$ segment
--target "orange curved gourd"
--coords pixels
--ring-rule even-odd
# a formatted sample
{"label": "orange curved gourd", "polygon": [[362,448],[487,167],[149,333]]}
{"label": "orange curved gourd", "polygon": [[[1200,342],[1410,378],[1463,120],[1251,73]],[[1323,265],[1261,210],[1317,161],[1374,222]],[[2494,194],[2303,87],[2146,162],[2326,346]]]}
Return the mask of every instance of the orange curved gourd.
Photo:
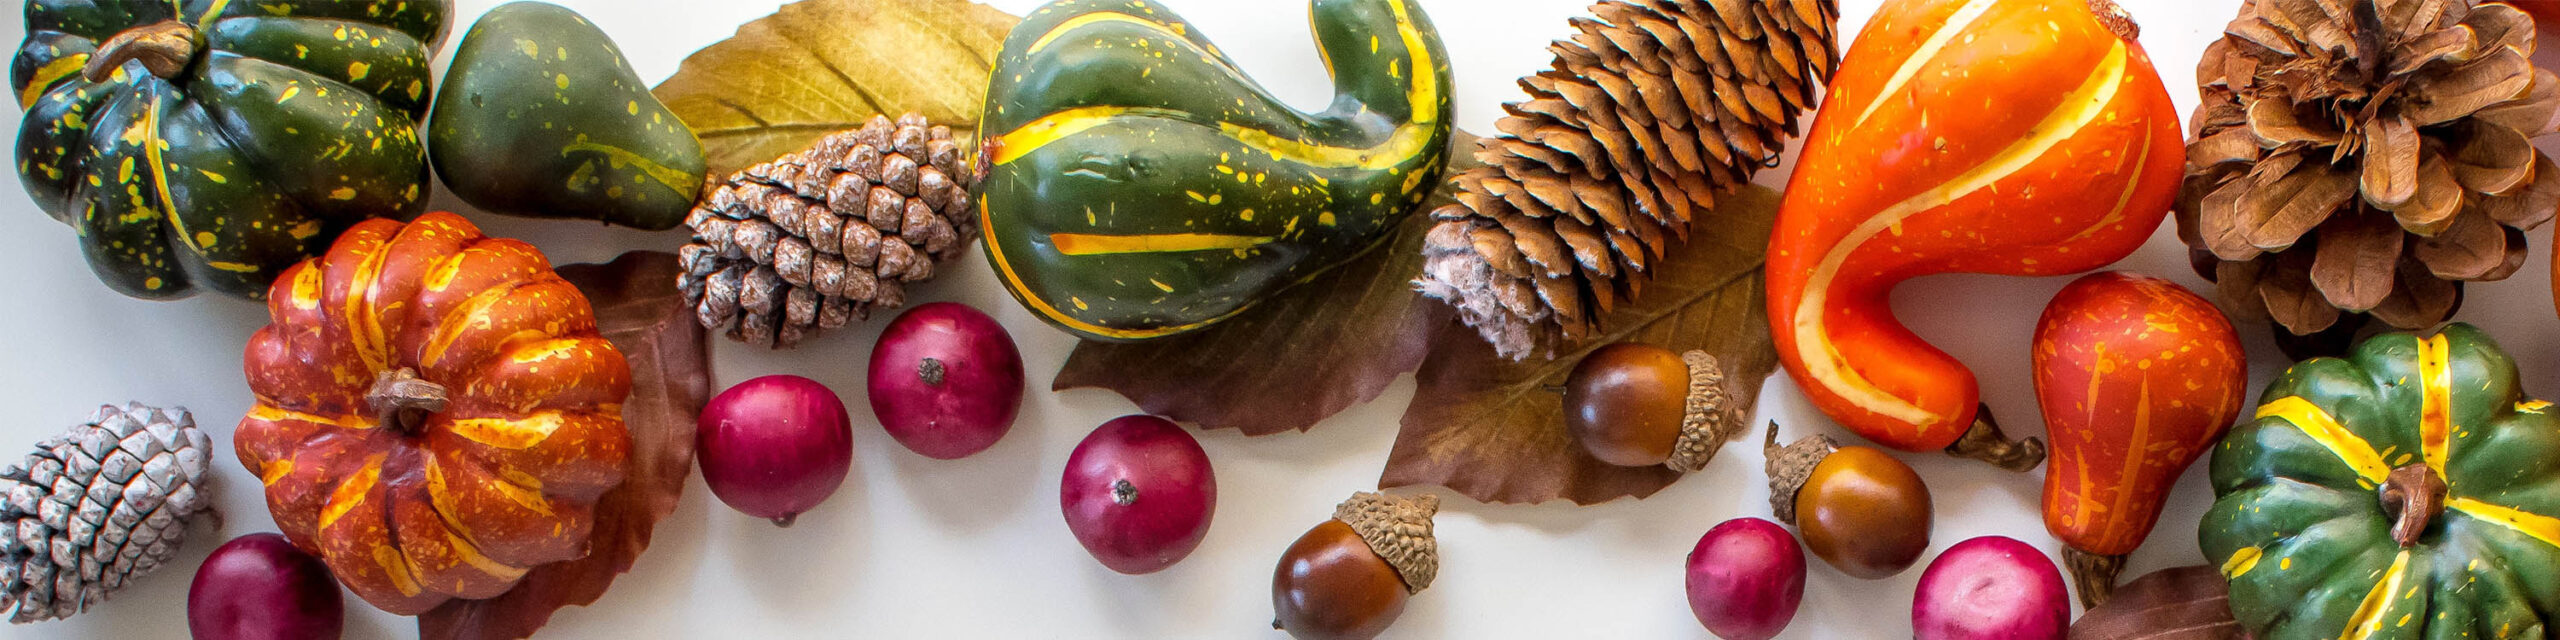
{"label": "orange curved gourd", "polygon": [[533,566],[584,557],[596,499],[623,480],[630,440],[619,411],[632,386],[625,358],[599,333],[588,301],[531,244],[487,237],[458,215],[431,212],[408,225],[380,218],[359,224],[341,237],[325,256],[290,267],[274,284],[268,303],[272,324],[256,333],[246,349],[245,370],[257,400],[234,434],[238,458],[264,482],[268,508],[290,541],[322,558],[343,583],[373,605],[396,614],[418,614],[452,599],[488,599],[508,590]]}
{"label": "orange curved gourd", "polygon": [[1915,276],[1954,272],[2036,276],[2082,272],[2114,262],[2138,247],[2161,223],[2177,192],[2184,154],[2176,109],[2145,51],[2112,28],[2132,31],[2127,20],[2101,20],[2086,0],[1889,0],[1847,51],[1786,192],[1768,254],[1768,313],[1783,365],[1816,405],[1848,428],[1886,446],[1915,451],[1945,449],[1972,425],[1978,400],[1977,382],[1965,366],[1910,332],[1890,313],[1889,294],[1896,285]]}

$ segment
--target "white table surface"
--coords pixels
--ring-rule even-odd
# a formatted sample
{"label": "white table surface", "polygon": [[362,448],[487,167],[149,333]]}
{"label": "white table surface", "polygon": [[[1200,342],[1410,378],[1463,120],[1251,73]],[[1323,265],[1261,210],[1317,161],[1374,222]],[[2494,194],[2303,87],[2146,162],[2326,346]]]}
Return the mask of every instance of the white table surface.
{"label": "white table surface", "polygon": [[[841,391],[855,410],[857,461],[844,489],[788,530],[722,507],[695,477],[650,549],[596,606],[561,611],[540,637],[568,639],[691,638],[1272,638],[1269,581],[1278,553],[1352,491],[1373,488],[1414,388],[1408,375],[1375,401],[1335,416],[1310,433],[1250,439],[1225,432],[1201,433],[1224,496],[1204,544],[1184,562],[1152,576],[1119,576],[1090,559],[1065,528],[1055,498],[1066,455],[1089,429],[1134,407],[1108,391],[1047,392],[1073,341],[1017,307],[974,255],[916,293],[917,300],[958,300],[990,312],[1012,330],[1026,357],[1031,391],[1011,436],[966,461],[936,462],[899,448],[862,409],[862,363],[884,317],[779,354],[716,341],[718,384],[776,372],[811,376]],[[184,600],[194,566],[224,538],[273,528],[253,479],[231,457],[229,433],[249,402],[240,364],[243,341],[266,321],[262,306],[211,296],[164,304],[126,299],[94,281],[68,229],[42,215],[13,178],[0,186],[0,430],[0,455],[10,456],[84,417],[101,402],[187,406],[216,442],[222,530],[198,529],[177,562],[75,620],[0,628],[0,638],[184,638]],[[1484,506],[1449,493],[1437,522],[1444,566],[1439,583],[1413,600],[1389,638],[1707,638],[1684,604],[1682,560],[1701,532],[1730,517],[1769,516],[1757,445],[1730,446],[1710,468],[1647,499],[1598,505]],[[2041,433],[2030,388],[2027,343],[2040,308],[2069,279],[1948,276],[1919,279],[1897,293],[1897,311],[1921,334],[1971,365],[2012,436]],[[1549,64],[1542,45],[1564,35],[1582,0],[1424,0],[1455,58],[1460,126],[1489,132],[1502,103],[1519,98],[1513,79]],[[1259,80],[1299,106],[1317,107],[1330,97],[1297,0],[1160,0],[1197,24]],[[1937,514],[1931,553],[1977,535],[2008,535],[2057,553],[2036,514],[2041,479],[1938,456],[1903,454],[1932,486]],[[664,79],[684,56],[781,3],[761,0],[558,0],[583,12],[619,40],[644,79]],[[2529,392],[2560,392],[2560,344],[2545,267],[2551,233],[2536,231],[2529,265],[2508,282],[2474,285],[2459,319],[2487,327],[2519,359]],[[1918,568],[1884,581],[1855,581],[1813,560],[1803,606],[1785,638],[1904,638]],[[2198,54],[2236,10],[2241,0],[2121,0],[2145,28],[2143,40],[2183,110],[2193,106],[2192,73]],[[473,214],[491,233],[533,240],[557,263],[601,261],[633,248],[673,250],[684,236]],[[2191,529],[2211,497],[2200,464],[2181,481],[2151,542],[2133,556],[2126,576],[2202,560]],[[1761,417],[1786,423],[1791,437],[1822,429],[1847,439],[1780,374],[1761,393]],[[2167,225],[2121,267],[2204,288]],[[348,638],[414,638],[413,621],[382,613],[349,596]],[[2242,326],[2253,360],[2253,390],[2282,365],[2262,326]],[[1843,32],[1854,34],[1881,0],[1843,0]],[[461,0],[455,34],[496,2]],[[22,38],[18,3],[11,3],[0,42]],[[1036,0],[995,0],[992,5],[1020,14]],[[1763,184],[1782,186],[1784,169],[1763,173]],[[439,192],[437,209],[463,206]]]}

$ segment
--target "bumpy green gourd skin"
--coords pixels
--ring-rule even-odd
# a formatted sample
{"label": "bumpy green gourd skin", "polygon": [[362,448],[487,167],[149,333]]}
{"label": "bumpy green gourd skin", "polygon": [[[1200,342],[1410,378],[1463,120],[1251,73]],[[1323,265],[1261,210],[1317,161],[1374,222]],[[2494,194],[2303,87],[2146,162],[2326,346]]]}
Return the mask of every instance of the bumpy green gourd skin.
{"label": "bumpy green gourd skin", "polygon": [[509,215],[596,220],[653,231],[680,225],[701,188],[707,168],[703,147],[690,129],[649,92],[610,37],[574,11],[543,2],[515,2],[492,9],[473,25],[458,45],[428,127],[434,169],[455,194],[476,207]]}
{"label": "bumpy green gourd skin", "polygon": [[1375,246],[1438,185],[1450,136],[1451,81],[1445,51],[1426,15],[1413,0],[1313,0],[1311,10],[1315,33],[1333,74],[1337,96],[1327,112],[1295,113],[1243,74],[1195,28],[1161,6],[1142,0],[1065,0],[1037,10],[1012,32],[997,62],[982,126],[980,202],[989,258],[1015,297],[1047,321],[1082,336],[1101,340],[1141,340],[1191,331],[1225,319],[1280,290],[1333,268]]}
{"label": "bumpy green gourd skin", "polygon": [[[339,231],[372,216],[414,216],[426,205],[428,168],[417,130],[432,94],[430,64],[452,7],[444,0],[209,0],[159,1],[27,0],[24,12],[28,33],[12,65],[12,89],[25,112],[17,142],[17,172],[40,208],[76,229],[92,269],[114,290],[140,298],[173,300],[204,289],[252,299],[264,296],[271,280],[288,266],[326,249]],[[123,31],[172,21],[191,26],[198,46],[191,62],[167,80],[130,61],[97,83],[83,78],[82,67],[103,42]]]}
{"label": "bumpy green gourd skin", "polygon": [[[2255,420],[2236,427],[2216,449],[2210,468],[2217,499],[2201,524],[2202,549],[2230,580],[2230,605],[2243,626],[2260,640],[2400,638],[2543,638],[2560,608],[2560,476],[2560,424],[2548,404],[2522,396],[2514,361],[2480,330],[2458,323],[2427,339],[2403,332],[2370,338],[2346,359],[2320,358],[2296,364],[2268,386]],[[2389,531],[2395,519],[2378,498],[2376,472],[2425,464],[2449,483],[2445,509],[2405,552]],[[2441,404],[2446,419],[2429,421],[2430,394]],[[2322,414],[2340,426],[2330,438],[2314,437],[2324,431]],[[2437,366],[2421,353],[2432,345],[2443,356]]]}

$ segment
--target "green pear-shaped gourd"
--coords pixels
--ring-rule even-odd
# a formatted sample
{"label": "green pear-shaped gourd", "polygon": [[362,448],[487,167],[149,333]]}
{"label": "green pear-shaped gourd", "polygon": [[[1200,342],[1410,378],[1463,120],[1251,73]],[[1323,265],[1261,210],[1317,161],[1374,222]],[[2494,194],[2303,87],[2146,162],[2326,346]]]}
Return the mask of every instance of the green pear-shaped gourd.
{"label": "green pear-shaped gourd", "polygon": [[700,190],[707,167],[701,144],[690,129],[649,92],[610,37],[575,11],[543,2],[515,2],[492,9],[474,24],[457,47],[429,123],[429,151],[435,171],[457,196],[477,207],[502,214],[549,218],[587,219],[650,230],[670,229],[682,222]]}
{"label": "green pear-shaped gourd", "polygon": [[1086,338],[1128,342],[1184,333],[1230,318],[1283,289],[1341,265],[1375,246],[1438,186],[1450,137],[1451,83],[1444,47],[1415,0],[1312,0],[1310,16],[1337,93],[1322,113],[1296,113],[1245,75],[1193,26],[1147,0],[1064,0],[1035,11],[1011,33],[996,63],[983,120],[979,196],[988,255],[1000,278],[1019,301],[1045,320]]}

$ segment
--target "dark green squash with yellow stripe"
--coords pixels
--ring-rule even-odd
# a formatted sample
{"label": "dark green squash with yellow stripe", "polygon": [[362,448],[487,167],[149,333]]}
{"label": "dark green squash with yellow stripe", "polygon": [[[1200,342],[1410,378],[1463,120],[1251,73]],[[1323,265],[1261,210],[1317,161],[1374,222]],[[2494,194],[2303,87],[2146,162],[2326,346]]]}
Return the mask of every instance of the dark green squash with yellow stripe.
{"label": "dark green squash with yellow stripe", "polygon": [[1376,245],[1438,185],[1449,140],[1451,83],[1444,47],[1414,0],[1313,0],[1311,19],[1338,93],[1328,111],[1296,113],[1248,78],[1195,28],[1164,8],[1143,0],[1064,0],[1034,11],[1009,37],[995,67],[982,129],[980,203],[989,259],[1015,297],[1046,321],[1088,338],[1126,341],[1180,334],[1234,316],[1275,292],[1342,264]]}
{"label": "dark green squash with yellow stripe", "polygon": [[2459,323],[2437,335],[2389,334],[2368,339],[2345,359],[2323,358],[2297,363],[2268,385],[2254,420],[2235,428],[2216,449],[2210,468],[2217,499],[2201,524],[2202,549],[2230,580],[2230,608],[2244,627],[2260,640],[2546,638],[2560,618],[2560,422],[2550,404],[2523,396],[2515,363],[2486,333]]}
{"label": "dark green squash with yellow stripe", "polygon": [[447,0],[27,0],[24,12],[27,35],[13,62],[11,85],[25,114],[17,142],[17,170],[39,207],[76,229],[93,270],[113,289],[137,297],[167,300],[206,290],[258,298],[282,269],[325,250],[338,232],[370,216],[413,216],[425,207],[428,170],[416,129],[432,95],[430,64],[451,9]]}

